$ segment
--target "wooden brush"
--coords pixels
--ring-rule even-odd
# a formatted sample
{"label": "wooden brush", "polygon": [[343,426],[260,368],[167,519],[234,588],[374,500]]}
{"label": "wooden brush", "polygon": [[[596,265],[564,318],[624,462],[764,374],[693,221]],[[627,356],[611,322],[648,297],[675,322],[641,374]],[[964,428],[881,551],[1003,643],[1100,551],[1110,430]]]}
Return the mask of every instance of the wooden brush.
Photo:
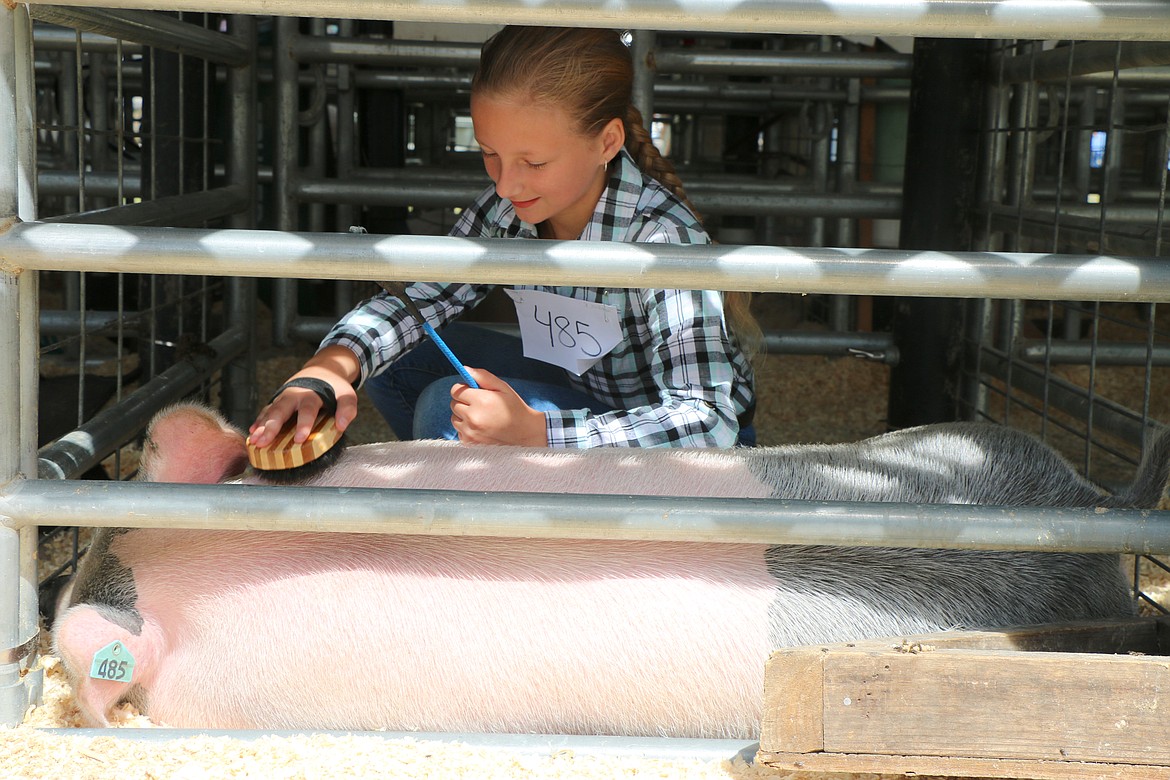
{"label": "wooden brush", "polygon": [[322,380],[303,377],[288,381],[274,395],[272,401],[289,387],[303,387],[314,391],[322,398],[322,408],[307,439],[298,443],[293,440],[296,424],[296,415],[289,418],[273,441],[263,447],[253,445],[249,436],[245,443],[249,464],[270,482],[289,484],[302,482],[326,470],[337,461],[345,447],[345,436],[335,427],[336,398],[331,386]]}

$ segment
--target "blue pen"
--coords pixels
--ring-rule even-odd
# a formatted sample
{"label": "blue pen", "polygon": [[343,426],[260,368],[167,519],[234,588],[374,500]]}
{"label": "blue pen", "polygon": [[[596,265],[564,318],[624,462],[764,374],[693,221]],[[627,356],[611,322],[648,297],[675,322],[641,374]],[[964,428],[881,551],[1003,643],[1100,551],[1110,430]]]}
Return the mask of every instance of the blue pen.
{"label": "blue pen", "polygon": [[470,387],[478,389],[480,387],[430,324],[425,319],[416,305],[406,292],[404,284],[396,282],[384,282],[377,282],[389,293],[401,300],[409,311],[422,327],[426,334],[438,348],[459,374],[465,383]]}

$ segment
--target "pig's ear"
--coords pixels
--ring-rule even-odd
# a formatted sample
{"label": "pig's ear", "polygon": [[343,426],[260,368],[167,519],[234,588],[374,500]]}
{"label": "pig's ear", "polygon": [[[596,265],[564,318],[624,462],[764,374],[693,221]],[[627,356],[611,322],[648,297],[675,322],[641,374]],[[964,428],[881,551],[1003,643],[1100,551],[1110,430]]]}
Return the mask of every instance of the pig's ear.
{"label": "pig's ear", "polygon": [[170,407],[157,414],[148,427],[139,468],[139,478],[146,481],[209,484],[216,483],[242,472],[247,463],[244,435],[214,410],[197,404],[185,403]]}

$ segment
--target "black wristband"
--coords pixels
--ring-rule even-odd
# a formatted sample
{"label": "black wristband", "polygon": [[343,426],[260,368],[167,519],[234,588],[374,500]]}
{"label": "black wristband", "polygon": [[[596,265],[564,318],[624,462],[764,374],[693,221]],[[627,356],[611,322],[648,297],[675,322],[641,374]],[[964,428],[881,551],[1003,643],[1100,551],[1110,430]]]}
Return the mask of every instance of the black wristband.
{"label": "black wristband", "polygon": [[302,388],[310,390],[316,393],[322,402],[323,410],[327,415],[335,414],[337,405],[335,392],[330,384],[324,380],[312,377],[299,377],[290,380],[281,386],[274,394],[270,400],[270,405],[285,390],[291,388]]}

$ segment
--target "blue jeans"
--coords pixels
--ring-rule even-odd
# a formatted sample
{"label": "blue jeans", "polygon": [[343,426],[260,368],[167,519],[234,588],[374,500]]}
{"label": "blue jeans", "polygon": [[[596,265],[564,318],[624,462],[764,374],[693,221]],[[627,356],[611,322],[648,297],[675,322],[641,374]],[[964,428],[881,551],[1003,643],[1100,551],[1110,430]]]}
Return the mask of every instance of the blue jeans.
{"label": "blue jeans", "polygon": [[[462,381],[436,346],[428,339],[395,362],[385,371],[367,382],[365,386],[370,398],[400,440],[435,438],[458,439],[450,421],[450,387]],[[563,409],[589,409],[598,415],[614,409],[570,386],[564,370],[546,363],[524,357],[521,339],[495,330],[461,323],[452,323],[439,334],[463,365],[486,369],[505,381],[533,408],[541,412]]]}
{"label": "blue jeans", "polygon": [[[450,388],[462,380],[436,346],[428,338],[381,373],[367,381],[365,388],[372,401],[400,440],[423,439],[458,439],[450,420]],[[541,412],[565,409],[588,409],[595,414],[613,411],[612,407],[570,386],[566,370],[523,356],[522,342],[518,337],[491,329],[462,323],[452,323],[440,333],[445,343],[464,365],[486,369],[508,383],[529,406]],[[755,430],[750,426],[740,431],[740,446],[755,445]]]}

